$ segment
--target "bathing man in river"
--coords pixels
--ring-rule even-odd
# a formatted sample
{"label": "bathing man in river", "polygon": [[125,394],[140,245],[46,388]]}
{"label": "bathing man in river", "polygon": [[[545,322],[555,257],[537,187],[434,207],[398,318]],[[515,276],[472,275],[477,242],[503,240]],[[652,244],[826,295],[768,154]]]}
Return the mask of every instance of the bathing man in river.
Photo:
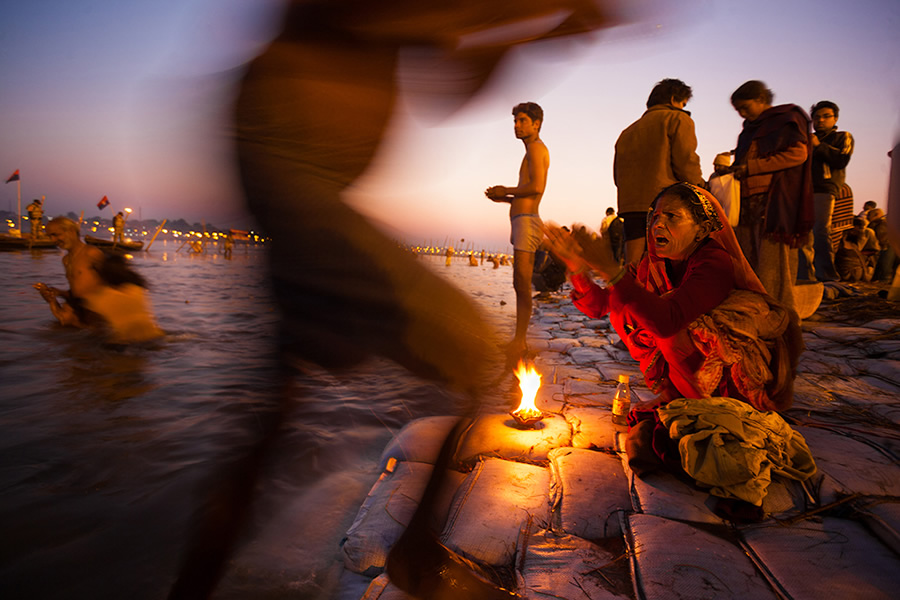
{"label": "bathing man in river", "polygon": [[500,185],[489,187],[484,194],[495,202],[506,202],[510,203],[511,239],[514,249],[514,287],[516,294],[516,321],[515,336],[507,348],[507,355],[512,360],[522,357],[527,350],[526,335],[532,309],[531,283],[535,252],[543,241],[542,225],[538,212],[539,205],[545,189],[550,160],[549,151],[539,136],[544,111],[536,103],[528,102],[513,107],[515,137],[524,141],[525,154],[520,167],[518,183],[514,188]]}
{"label": "bathing man in river", "polygon": [[[47,234],[56,245],[67,252],[62,260],[70,290],[65,291],[39,283],[33,285],[48,303],[54,315],[62,325],[85,326],[87,318],[82,309],[83,302],[86,295],[100,284],[99,277],[93,267],[103,261],[103,252],[96,247],[85,244],[80,238],[77,224],[65,217],[58,217],[51,220],[46,227]],[[60,304],[56,298],[63,298],[66,303]]]}
{"label": "bathing man in river", "polygon": [[[63,291],[40,282],[33,285],[48,303],[53,314],[62,325],[80,327],[101,327],[107,330],[112,341],[123,343],[145,341],[161,337],[163,333],[155,322],[146,294],[147,284],[140,275],[128,267],[120,255],[106,255],[98,248],[85,244],[80,238],[78,224],[65,217],[56,217],[49,222],[46,229],[48,235],[56,245],[67,252],[62,259],[70,289]],[[61,304],[57,298],[62,298],[65,302]]]}

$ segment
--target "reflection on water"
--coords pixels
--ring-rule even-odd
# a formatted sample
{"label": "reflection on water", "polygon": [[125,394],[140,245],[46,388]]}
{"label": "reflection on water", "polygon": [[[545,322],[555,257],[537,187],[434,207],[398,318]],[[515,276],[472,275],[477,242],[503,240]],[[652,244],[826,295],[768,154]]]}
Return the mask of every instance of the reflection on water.
{"label": "reflection on water", "polygon": [[[262,251],[235,251],[232,261],[217,255],[187,255],[160,243],[149,253],[134,255],[134,265],[149,280],[156,318],[168,335],[163,343],[128,347],[103,344],[92,333],[58,328],[32,284],[38,281],[65,288],[60,252],[1,252],[0,343],[0,596],[7,598],[164,598],[174,577],[198,489],[216,466],[223,465],[253,442],[261,414],[270,408],[275,380],[273,346],[277,317],[268,291]],[[414,417],[453,413],[458,401],[438,386],[411,378],[391,363],[373,362],[352,374],[309,373],[298,381],[292,411],[257,494],[256,517],[216,597],[329,597],[336,588],[338,542],[374,479],[378,455],[393,433]],[[510,268],[468,267],[463,259],[444,269],[443,258],[422,258],[474,296],[506,336],[511,334],[515,307]],[[496,401],[503,402],[503,390],[495,390]]]}

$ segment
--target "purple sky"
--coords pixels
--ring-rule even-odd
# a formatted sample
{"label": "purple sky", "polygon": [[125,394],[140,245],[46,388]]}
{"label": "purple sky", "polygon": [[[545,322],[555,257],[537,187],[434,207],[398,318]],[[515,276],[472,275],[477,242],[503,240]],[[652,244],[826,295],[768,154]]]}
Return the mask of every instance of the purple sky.
{"label": "purple sky", "polygon": [[[505,210],[482,196],[487,185],[514,183],[523,148],[513,135],[510,107],[523,100],[539,101],[546,113],[542,136],[551,151],[550,181],[540,212],[547,220],[598,224],[606,207],[616,205],[611,169],[614,142],[620,131],[641,115],[649,90],[658,79],[678,76],[695,89],[689,107],[696,123],[703,176],[708,176],[715,153],[732,149],[742,123],[728,102],[731,91],[748,79],[762,79],[775,91],[775,103],[795,103],[806,109],[817,100],[831,99],[841,106],[839,127],[854,134],[857,146],[847,174],[858,207],[871,198],[884,207],[889,163],[886,153],[897,137],[900,108],[900,1],[759,1],[752,3],[697,0],[681,3],[678,15],[655,13],[652,19],[602,32],[565,56],[550,56],[533,49],[521,49],[509,60],[509,76],[462,110],[440,120],[425,119],[415,99],[403,98],[382,155],[347,198],[399,236],[412,240],[472,239],[491,248],[505,249],[509,226]],[[230,154],[227,114],[235,69],[252,56],[273,30],[278,0],[101,0],[73,2],[34,0],[6,6],[0,28],[0,177],[21,169],[23,207],[31,198],[46,194],[48,215],[85,210],[86,217],[97,214],[96,201],[107,195],[115,211],[129,206],[144,218],[184,218],[232,228],[246,224]],[[0,186],[0,208],[15,209],[16,184]]]}

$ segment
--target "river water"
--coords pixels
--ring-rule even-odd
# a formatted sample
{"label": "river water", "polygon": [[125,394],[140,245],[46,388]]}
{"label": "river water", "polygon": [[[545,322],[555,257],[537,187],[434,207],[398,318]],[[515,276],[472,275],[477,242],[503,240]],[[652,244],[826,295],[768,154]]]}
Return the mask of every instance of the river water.
{"label": "river water", "polygon": [[[279,319],[268,291],[263,249],[237,247],[230,261],[219,254],[187,255],[170,241],[133,256],[133,265],[149,280],[155,315],[168,336],[159,345],[122,347],[105,344],[94,333],[58,327],[32,284],[38,281],[66,288],[60,251],[0,252],[0,340],[0,599],[89,598],[164,599],[175,577],[200,496],[211,476],[256,439],[259,414],[270,405],[275,381],[274,341]],[[437,385],[416,379],[387,361],[373,360],[351,373],[310,372],[298,383],[295,402],[256,491],[253,517],[214,597],[219,598],[334,598],[341,588],[338,543],[376,477],[378,456],[391,437],[410,419],[458,411],[458,400]],[[511,336],[515,309],[511,267],[471,266],[461,257],[446,268],[443,257],[422,257],[422,261],[469,293],[504,337]]]}

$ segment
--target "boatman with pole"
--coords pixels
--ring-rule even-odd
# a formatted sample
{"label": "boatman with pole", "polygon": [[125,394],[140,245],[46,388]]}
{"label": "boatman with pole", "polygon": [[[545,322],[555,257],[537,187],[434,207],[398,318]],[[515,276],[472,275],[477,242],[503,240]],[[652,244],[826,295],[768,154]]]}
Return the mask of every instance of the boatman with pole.
{"label": "boatman with pole", "polygon": [[34,199],[26,208],[31,230],[31,237],[33,241],[38,239],[40,237],[43,227],[43,213],[44,215],[42,196],[42,199]]}
{"label": "boatman with pole", "polygon": [[123,236],[124,226],[125,222],[125,218],[122,211],[119,211],[114,217],[112,221],[114,232],[114,243],[120,243],[124,241]]}

